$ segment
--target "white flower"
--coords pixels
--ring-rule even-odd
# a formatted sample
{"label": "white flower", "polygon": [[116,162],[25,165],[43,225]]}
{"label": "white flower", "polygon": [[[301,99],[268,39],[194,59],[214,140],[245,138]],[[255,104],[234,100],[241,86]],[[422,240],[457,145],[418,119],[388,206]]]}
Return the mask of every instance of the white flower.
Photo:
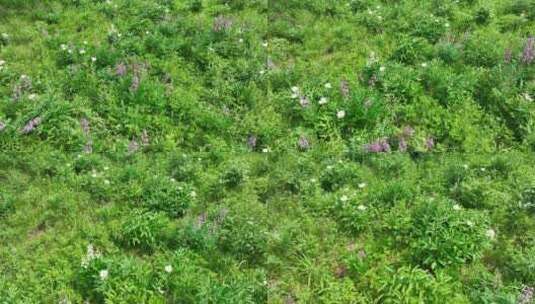
{"label": "white flower", "polygon": [[456,204],[454,205],[453,206],[453,210],[456,210],[457,211],[462,209],[460,205]]}
{"label": "white flower", "polygon": [[105,179],[104,182],[107,186],[108,185],[110,184],[110,181],[107,179]]}
{"label": "white flower", "polygon": [[[533,101],[533,99],[530,95],[529,93],[524,93],[523,96],[526,101],[531,102]],[[0,64],[1,66],[1,62],[0,60]]]}
{"label": "white flower", "polygon": [[447,23],[446,22],[445,27],[449,28],[447,27],[450,27],[450,25],[451,24]]}
{"label": "white flower", "polygon": [[295,86],[293,86],[292,88],[291,86],[291,91],[294,93],[298,93],[299,91],[299,87]]}
{"label": "white flower", "polygon": [[479,169],[484,172],[485,170],[486,172],[486,168],[483,167]]}
{"label": "white flower", "polygon": [[165,272],[170,273],[173,271],[173,267],[170,265],[166,265],[164,268]]}
{"label": "white flower", "polygon": [[324,87],[328,89],[331,89],[332,87],[331,83],[325,83]]}
{"label": "white flower", "polygon": [[314,183],[318,180],[314,178],[310,179],[311,184],[312,183]]}
{"label": "white flower", "polygon": [[105,171],[109,170],[109,168],[110,167],[106,166],[103,168]]}
{"label": "white flower", "polygon": [[0,60],[0,66],[4,65],[5,63],[5,61],[4,60]]}
{"label": "white flower", "polygon": [[72,50],[70,49],[68,49],[68,53],[71,54],[72,54]]}
{"label": "white flower", "polygon": [[338,119],[341,119],[345,117],[346,113],[344,110],[339,110],[336,115]]}
{"label": "white flower", "polygon": [[33,94],[28,95],[28,99],[33,101],[34,100],[37,98],[37,94],[35,94],[31,93]]}
{"label": "white flower", "polygon": [[262,151],[264,153],[268,153],[270,151],[269,148],[263,148]]}
{"label": "white flower", "polygon": [[103,269],[105,270],[101,270],[99,273],[100,279],[102,280],[106,280],[109,274],[109,273],[107,269]]}
{"label": "white flower", "polygon": [[244,40],[241,38],[239,40],[240,43],[243,43]]}
{"label": "white flower", "polygon": [[464,164],[463,167],[464,169],[468,169],[469,166],[466,164]]}
{"label": "white flower", "polygon": [[80,49],[79,51],[79,55],[80,54],[82,55],[86,53],[85,49]]}
{"label": "white flower", "polygon": [[366,187],[366,183],[360,183],[359,182],[358,187],[362,189],[362,188]]}
{"label": "white flower", "polygon": [[268,42],[263,42],[262,45],[263,47],[267,47],[268,46]]}
{"label": "white flower", "polygon": [[1,35],[3,39],[8,39],[9,37],[10,36],[6,33],[2,33]]}
{"label": "white flower", "polygon": [[367,208],[367,207],[363,205],[360,205],[356,208],[361,211],[365,211]]}
{"label": "white flower", "polygon": [[496,235],[496,232],[492,229],[488,229],[486,232],[486,236],[491,239],[494,239]]}
{"label": "white flower", "polygon": [[424,68],[426,68],[428,66],[427,63],[425,63],[425,62],[420,65]]}
{"label": "white flower", "polygon": [[327,103],[328,101],[329,100],[325,97],[321,97],[318,103],[321,105],[323,105]]}
{"label": "white flower", "polygon": [[97,58],[95,57],[91,57],[91,61],[94,62],[98,61],[97,60]]}
{"label": "white flower", "polygon": [[191,194],[191,197],[195,198],[197,195],[195,191],[191,191],[190,196]]}
{"label": "white flower", "polygon": [[83,44],[86,45],[89,43],[87,41],[83,41]]}
{"label": "white flower", "polygon": [[344,195],[339,199],[343,202],[346,202],[349,198],[345,195]]}
{"label": "white flower", "polygon": [[380,72],[384,72],[386,69],[386,67],[382,66],[379,68]]}
{"label": "white flower", "polygon": [[265,72],[265,70],[260,70],[259,73],[261,75],[263,75]]}
{"label": "white flower", "polygon": [[472,221],[468,220],[467,219],[466,223],[468,226],[473,227],[474,225],[474,223]]}

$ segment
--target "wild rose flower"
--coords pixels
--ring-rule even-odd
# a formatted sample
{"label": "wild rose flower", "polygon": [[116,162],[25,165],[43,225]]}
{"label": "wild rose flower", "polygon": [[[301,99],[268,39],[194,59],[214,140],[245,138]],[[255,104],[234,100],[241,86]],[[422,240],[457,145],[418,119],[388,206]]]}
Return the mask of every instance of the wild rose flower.
{"label": "wild rose flower", "polygon": [[42,122],[42,118],[38,116],[32,119],[25,125],[21,131],[21,133],[26,134],[30,133],[31,132]]}
{"label": "wild rose flower", "polygon": [[0,132],[1,132],[6,128],[6,124],[4,122],[0,121]]}
{"label": "wild rose flower", "polygon": [[299,101],[300,105],[304,108],[309,106],[310,104],[310,99],[309,101],[308,97],[304,96],[300,96],[300,100]]}
{"label": "wild rose flower", "polygon": [[122,77],[122,76],[126,75],[127,71],[127,66],[123,63],[121,63],[116,66],[115,71],[116,76]]}
{"label": "wild rose flower", "polygon": [[233,22],[231,19],[220,15],[215,18],[213,24],[213,31],[215,32],[219,32],[229,30],[232,26]]}
{"label": "wild rose flower", "polygon": [[532,37],[528,38],[524,47],[524,48],[522,56],[522,63],[526,64],[531,64],[535,58],[535,37]]}
{"label": "wild rose flower", "polygon": [[343,97],[348,97],[350,92],[349,85],[348,81],[344,79],[340,82],[340,92]]}
{"label": "wild rose flower", "polygon": [[299,140],[298,141],[298,145],[301,150],[306,150],[310,148],[310,144],[308,140],[305,136],[300,136]]}

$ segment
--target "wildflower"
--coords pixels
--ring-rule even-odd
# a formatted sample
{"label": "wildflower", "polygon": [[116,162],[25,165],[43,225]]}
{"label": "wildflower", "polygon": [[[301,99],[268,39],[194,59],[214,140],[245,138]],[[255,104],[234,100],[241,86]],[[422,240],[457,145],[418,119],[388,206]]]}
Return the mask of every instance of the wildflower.
{"label": "wildflower", "polygon": [[0,66],[3,66],[6,62],[4,60],[0,60]]}
{"label": "wildflower", "polygon": [[298,145],[301,150],[306,150],[310,148],[310,144],[308,140],[305,136],[300,136],[299,140],[298,141]]}
{"label": "wildflower", "polygon": [[95,57],[91,57],[91,61],[94,62],[98,61],[97,60],[97,58]]}
{"label": "wildflower", "polygon": [[343,202],[346,202],[349,198],[345,195],[344,195],[339,199]]}
{"label": "wildflower", "polygon": [[405,126],[402,131],[402,136],[406,137],[410,137],[414,135],[414,131],[415,132],[413,128],[409,126]]}
{"label": "wildflower", "polygon": [[361,211],[365,211],[367,208],[367,207],[363,205],[360,205],[356,208]]}
{"label": "wildflower", "polygon": [[319,101],[318,100],[318,104],[323,105],[327,103],[328,101],[329,100],[325,97],[321,97]]}
{"label": "wildflower", "polygon": [[106,280],[109,274],[108,270],[107,269],[103,269],[105,270],[101,270],[99,273],[99,276],[101,280]]}
{"label": "wildflower", "polygon": [[525,65],[532,63],[535,58],[535,37],[531,37],[529,38],[528,38],[524,47],[524,48],[522,56],[522,63],[527,64]]}
{"label": "wildflower", "polygon": [[82,118],[80,121],[80,125],[83,132],[85,136],[89,135],[90,129],[90,125],[89,121],[85,118]]}
{"label": "wildflower", "polygon": [[389,152],[390,150],[390,146],[387,139],[381,139],[379,142],[379,143],[381,146],[383,152]]}
{"label": "wildflower", "polygon": [[89,139],[84,146],[83,151],[88,154],[92,153],[93,149],[92,145],[93,143],[91,139]]}
{"label": "wildflower", "polygon": [[243,43],[244,40],[241,38],[238,40],[240,43]]}
{"label": "wildflower", "polygon": [[130,91],[133,92],[137,91],[139,87],[140,83],[140,78],[137,74],[133,76],[132,81],[130,88]]}
{"label": "wildflower", "polygon": [[32,119],[25,125],[21,131],[22,134],[27,134],[31,132],[42,122],[42,118],[38,116]]}
{"label": "wildflower", "polygon": [[18,84],[14,86],[12,96],[13,100],[16,101],[20,100],[24,93],[31,90],[32,88],[32,82],[29,76],[25,75],[20,75],[20,79]]}
{"label": "wildflower", "polygon": [[197,194],[195,191],[191,191],[190,194],[191,197],[194,198],[198,195]]}
{"label": "wildflower", "polygon": [[426,68],[428,66],[427,63],[425,63],[425,62],[421,64],[421,67]]}
{"label": "wildflower", "polygon": [[166,265],[164,268],[165,272],[170,273],[173,271],[173,267],[170,265]]}
{"label": "wildflower", "polygon": [[511,48],[507,48],[504,53],[504,62],[507,63],[511,63],[512,59],[512,50]]}
{"label": "wildflower", "polygon": [[348,84],[347,80],[342,80],[340,83],[340,92],[343,97],[348,97],[350,92],[349,89],[349,82]]}
{"label": "wildflower", "polygon": [[533,99],[530,95],[529,93],[524,93],[522,96],[526,101],[531,102],[533,101]]}
{"label": "wildflower", "polygon": [[425,148],[426,146],[427,150],[431,150],[433,149],[435,145],[434,140],[432,137],[428,137],[425,142]]}
{"label": "wildflower", "polygon": [[229,30],[232,26],[233,23],[231,19],[220,15],[214,19],[213,26],[213,31],[215,32],[219,32]]}
{"label": "wildflower", "polygon": [[104,182],[104,184],[109,185],[110,185],[110,181],[107,179],[105,179]]}
{"label": "wildflower", "polygon": [[263,42],[262,45],[264,47],[268,47],[268,42]]}
{"label": "wildflower", "polygon": [[386,69],[387,68],[383,66],[382,65],[379,69],[380,72],[384,72]]}
{"label": "wildflower", "polygon": [[85,49],[80,49],[79,51],[79,55],[80,54],[82,55],[86,53]]}
{"label": "wildflower", "polygon": [[486,234],[486,236],[490,239],[494,239],[496,235],[496,232],[492,229],[488,229],[485,234]]}
{"label": "wildflower", "polygon": [[336,115],[338,119],[343,119],[345,117],[346,113],[344,110],[339,110]]}
{"label": "wildflower", "polygon": [[524,286],[517,300],[517,304],[528,304],[532,303],[533,297],[535,290],[535,288],[526,286]]}
{"label": "wildflower", "polygon": [[302,107],[308,107],[310,104],[310,99],[309,101],[308,97],[304,96],[300,96],[300,98],[299,102]]}
{"label": "wildflower", "polygon": [[398,150],[401,152],[406,152],[407,150],[407,146],[408,146],[405,138],[400,138],[399,142],[398,143]]}
{"label": "wildflower", "polygon": [[128,154],[132,154],[136,152],[139,148],[139,146],[138,142],[134,139],[132,139],[129,144],[128,147]]}
{"label": "wildflower", "polygon": [[272,70],[276,68],[276,66],[271,58],[269,58],[268,56],[266,65],[269,70]]}
{"label": "wildflower", "polygon": [[359,183],[358,186],[361,190],[363,188],[366,187],[366,183]]}
{"label": "wildflower", "polygon": [[324,87],[328,89],[331,89],[332,87],[331,83],[325,83]]}
{"label": "wildflower", "polygon": [[127,66],[123,63],[121,63],[117,65],[115,69],[115,73],[116,75],[121,77],[125,75],[126,75],[127,71]]}
{"label": "wildflower", "polygon": [[0,132],[1,132],[6,128],[6,124],[4,122],[0,121]]}
{"label": "wildflower", "polygon": [[63,44],[60,45],[61,50],[65,51],[65,49],[66,51],[68,47],[66,46],[68,45]]}
{"label": "wildflower", "polygon": [[472,221],[468,220],[467,219],[466,223],[469,227],[473,227],[474,225],[474,223]]}
{"label": "wildflower", "polygon": [[250,149],[254,149],[256,147],[257,143],[257,137],[254,135],[249,135],[247,139],[247,145]]}
{"label": "wildflower", "polygon": [[95,247],[91,244],[88,244],[86,254],[82,259],[81,265],[83,268],[87,268],[89,264],[93,259],[98,258],[101,256],[100,252],[94,248]]}
{"label": "wildflower", "polygon": [[452,209],[458,211],[462,209],[460,205],[456,204],[454,204],[452,208],[454,208]]}
{"label": "wildflower", "polygon": [[270,150],[269,148],[263,148],[262,151],[263,153],[267,153],[271,151]]}
{"label": "wildflower", "polygon": [[141,136],[141,142],[142,146],[148,146],[150,142],[149,136],[146,130],[147,129],[143,129]]}
{"label": "wildflower", "polygon": [[32,101],[36,99],[37,99],[37,94],[33,94],[33,93],[29,95],[28,94],[28,99]]}

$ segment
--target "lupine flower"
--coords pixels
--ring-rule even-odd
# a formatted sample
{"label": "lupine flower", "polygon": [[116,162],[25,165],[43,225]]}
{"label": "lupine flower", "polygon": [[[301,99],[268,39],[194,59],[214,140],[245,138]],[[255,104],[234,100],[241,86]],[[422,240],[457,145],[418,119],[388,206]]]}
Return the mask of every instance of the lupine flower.
{"label": "lupine flower", "polygon": [[128,153],[131,154],[135,153],[139,148],[139,146],[138,142],[134,139],[132,139],[129,144],[128,147]]}
{"label": "lupine flower", "polygon": [[139,87],[140,83],[140,77],[136,74],[135,74],[132,79],[132,82],[130,87],[130,91],[133,92],[137,91]]}
{"label": "lupine flower", "polygon": [[231,19],[220,15],[214,19],[213,26],[213,31],[215,32],[219,32],[229,30],[232,26],[233,23]]}
{"label": "lupine flower", "polygon": [[300,136],[299,140],[298,141],[298,145],[301,150],[306,150],[310,148],[310,144],[308,140],[305,136]]}
{"label": "lupine flower", "polygon": [[32,119],[25,125],[21,131],[21,133],[26,134],[30,133],[31,132],[42,122],[42,118],[38,116]]}
{"label": "lupine flower", "polygon": [[256,147],[257,143],[257,137],[254,135],[249,135],[247,139],[247,145],[250,149],[254,149]]}
{"label": "lupine flower", "polygon": [[93,150],[93,143],[91,139],[89,139],[84,146],[83,151],[85,152],[83,153],[91,154]]}
{"label": "lupine flower", "polygon": [[89,135],[90,129],[89,122],[86,118],[82,118],[80,121],[80,124],[83,132],[86,136]]}
{"label": "lupine flower", "polygon": [[345,117],[346,113],[344,110],[339,110],[336,115],[337,115],[338,120],[339,119],[343,119]]}
{"label": "lupine flower", "polygon": [[532,63],[535,58],[535,37],[532,37],[528,38],[524,47],[522,58],[522,62],[527,65],[528,64]]}
{"label": "lupine flower", "polygon": [[413,128],[409,126],[405,126],[403,129],[402,134],[403,137],[411,137],[413,136],[415,131],[414,130]]}
{"label": "lupine flower", "polygon": [[389,152],[391,149],[387,139],[385,138],[384,138],[368,144],[364,144],[364,150],[370,153],[372,153]]}
{"label": "lupine flower", "polygon": [[433,149],[435,145],[434,140],[432,137],[428,137],[426,140],[425,145],[428,150],[432,150]]}
{"label": "lupine flower", "polygon": [[406,138],[400,138],[398,145],[398,150],[401,152],[406,152],[407,150],[407,143],[405,139]]}
{"label": "lupine flower", "polygon": [[308,107],[310,104],[310,99],[309,101],[308,97],[304,96],[300,96],[300,98],[299,102],[302,107]]}
{"label": "lupine flower", "polygon": [[512,59],[512,50],[511,48],[507,48],[504,52],[504,62],[507,63],[511,63]]}
{"label": "lupine flower", "polygon": [[387,139],[385,138],[386,139],[381,139],[379,142],[382,148],[382,151],[385,152],[389,152],[390,150],[391,149]]}
{"label": "lupine flower", "polygon": [[21,75],[20,79],[18,84],[14,86],[12,96],[14,101],[19,101],[25,92],[30,91],[32,88],[32,82],[30,78],[26,75]]}
{"label": "lupine flower", "polygon": [[122,77],[122,76],[126,75],[127,71],[127,66],[123,63],[121,63],[116,66],[115,71],[116,76]]}
{"label": "lupine flower", "polygon": [[4,122],[0,121],[0,132],[4,130],[6,128],[6,124]]}
{"label": "lupine flower", "polygon": [[147,129],[143,129],[140,140],[141,140],[142,147],[143,146],[148,146],[150,142],[149,136],[146,130]]}
{"label": "lupine flower", "polygon": [[349,85],[349,83],[345,79],[340,82],[340,92],[343,97],[348,97],[350,92]]}
{"label": "lupine flower", "polygon": [[533,297],[535,290],[535,288],[526,286],[524,286],[524,287],[521,292],[521,293],[518,298],[517,301],[518,304],[528,304],[532,303]]}

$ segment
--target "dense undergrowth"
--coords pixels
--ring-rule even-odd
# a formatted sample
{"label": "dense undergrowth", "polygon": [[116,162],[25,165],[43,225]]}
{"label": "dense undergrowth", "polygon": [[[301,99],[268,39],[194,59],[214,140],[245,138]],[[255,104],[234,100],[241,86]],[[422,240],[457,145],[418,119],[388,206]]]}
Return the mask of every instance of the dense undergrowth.
{"label": "dense undergrowth", "polygon": [[0,303],[496,303],[531,303],[535,285],[535,38],[535,2],[531,0],[381,0],[132,0],[0,0]]}

